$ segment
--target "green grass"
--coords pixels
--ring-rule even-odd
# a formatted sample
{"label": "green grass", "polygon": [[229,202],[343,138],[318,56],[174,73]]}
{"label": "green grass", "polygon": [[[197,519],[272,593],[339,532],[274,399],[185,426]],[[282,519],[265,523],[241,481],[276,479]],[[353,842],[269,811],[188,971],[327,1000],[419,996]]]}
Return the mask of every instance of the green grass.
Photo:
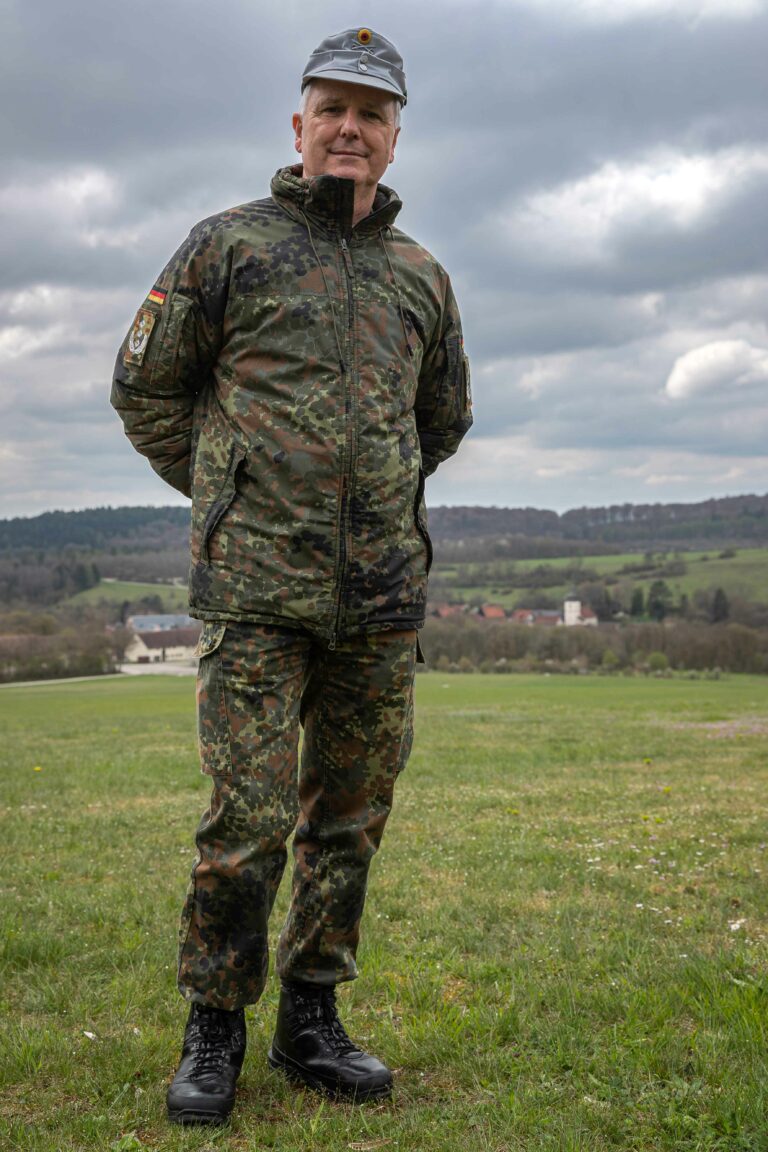
{"label": "green grass", "polygon": [[[687,567],[686,574],[679,576],[662,576],[674,594],[676,602],[683,593],[691,598],[698,589],[710,593],[721,586],[731,598],[737,596],[750,602],[763,603],[766,598],[766,569],[768,565],[768,549],[741,549],[732,557],[720,558],[716,550],[680,553]],[[509,608],[531,597],[525,588],[505,588],[503,578],[482,584],[473,584],[470,575],[473,563],[441,565],[438,560],[435,573],[457,581],[455,586],[436,588],[433,599],[469,600],[480,595],[485,599]],[[614,575],[629,590],[640,586],[646,593],[658,575],[646,576],[619,572],[623,567],[643,563],[643,553],[606,556],[584,556],[581,561],[582,568],[596,573],[601,580]],[[575,565],[576,561],[572,556],[548,559],[527,559],[507,562],[499,560],[492,562],[502,574],[507,566],[521,575],[541,566],[555,570]],[[573,588],[575,582],[572,578],[540,590],[557,600],[564,598]],[[670,562],[674,557],[671,551],[668,555]]]}
{"label": "green grass", "polygon": [[332,1104],[292,1087],[265,1065],[277,995],[274,978],[262,1003],[249,1011],[249,1049],[232,1126],[223,1132],[177,1131],[164,1120],[164,1092],[178,1057],[185,1011],[174,985],[176,921],[193,855],[192,834],[209,789],[196,766],[192,680],[156,677],[0,689],[0,840],[4,862],[0,900],[0,1148],[28,1152],[245,1149],[496,1150],[763,1152],[768,1146],[768,842],[768,679],[738,677],[712,682],[594,678],[443,676],[433,672],[418,679],[417,741],[380,854],[373,866],[358,980],[339,996],[351,1032],[397,1070],[394,1102],[360,1107]]}
{"label": "green grass", "polygon": [[[691,597],[698,588],[710,592],[721,585],[729,596],[739,596],[748,601],[763,602],[766,595],[765,574],[768,563],[768,549],[741,549],[733,558],[719,559],[716,551],[682,553],[689,571],[683,576],[665,578],[677,601],[683,592]],[[160,596],[165,612],[186,612],[188,608],[187,586],[109,580],[69,598],[67,604],[107,605],[118,606],[127,601],[136,602],[147,596]],[[443,587],[436,584],[433,599],[470,600],[477,596],[510,609],[530,597],[524,588],[503,589],[503,583],[473,584],[468,575],[473,564],[442,564],[437,560],[435,575],[465,580],[455,586]],[[609,556],[587,556],[582,558],[582,568],[597,572],[600,578],[618,574],[622,567],[643,562],[643,553]],[[576,563],[573,557],[510,561],[494,561],[502,573],[508,565],[521,574],[544,565],[556,570]],[[630,574],[617,577],[630,589],[639,586],[647,592],[655,577],[643,578]],[[559,601],[573,589],[573,580],[541,590]]]}
{"label": "green grass", "polygon": [[[677,595],[685,593],[691,597],[699,588],[709,591],[722,586],[730,596],[738,596],[754,602],[766,602],[766,571],[768,567],[768,549],[741,550],[732,558],[720,558],[716,552],[684,554],[688,569],[684,576],[667,578],[667,582]],[[650,581],[643,581],[646,588],[650,585]]]}
{"label": "green grass", "polygon": [[135,602],[149,596],[160,596],[166,613],[187,613],[189,604],[186,585],[181,586],[158,583],[121,581],[115,580],[102,580],[98,585],[69,597],[65,603],[95,605],[103,604],[120,606],[125,601]]}

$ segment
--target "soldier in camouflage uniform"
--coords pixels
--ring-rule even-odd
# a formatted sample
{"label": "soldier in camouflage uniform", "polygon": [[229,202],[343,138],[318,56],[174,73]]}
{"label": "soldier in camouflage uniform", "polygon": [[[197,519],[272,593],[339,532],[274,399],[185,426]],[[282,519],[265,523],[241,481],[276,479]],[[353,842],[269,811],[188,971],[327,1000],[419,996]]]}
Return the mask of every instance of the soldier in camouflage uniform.
{"label": "soldier in camouflage uniform", "polygon": [[[133,444],[169,484],[192,499],[190,606],[203,625],[199,647],[198,724],[202,770],[211,776],[212,797],[197,831],[197,854],[181,924],[179,987],[191,1004],[181,1063],[168,1095],[169,1116],[178,1122],[223,1122],[229,1115],[245,1050],[244,1006],[260,999],[268,970],[267,923],[286,860],[286,840],[295,829],[292,900],[276,953],[282,993],[269,1063],[312,1086],[358,1099],[389,1094],[392,1076],[386,1066],[351,1043],[336,1014],[334,986],[356,976],[355,956],[369,868],[391,808],[394,782],[408,759],[412,736],[412,689],[431,553],[424,500],[424,478],[455,451],[471,423],[469,379],[456,303],[446,273],[430,254],[394,225],[401,201],[378,180],[393,158],[406,91],[402,62],[392,43],[367,28],[330,36],[314,52],[302,76],[302,110],[293,117],[297,148],[304,164],[278,170],[268,197],[211,217],[195,227],[148,294],[118,355],[111,399]],[[298,726],[304,730],[300,767]]]}

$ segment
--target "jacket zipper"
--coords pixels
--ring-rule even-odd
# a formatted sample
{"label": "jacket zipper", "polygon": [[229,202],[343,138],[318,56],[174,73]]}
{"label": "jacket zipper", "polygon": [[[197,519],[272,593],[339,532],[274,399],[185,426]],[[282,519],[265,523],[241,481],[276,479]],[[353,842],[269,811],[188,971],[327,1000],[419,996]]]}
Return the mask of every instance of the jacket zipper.
{"label": "jacket zipper", "polygon": [[349,517],[350,497],[356,457],[356,413],[354,381],[354,298],[353,293],[354,269],[346,238],[342,237],[340,243],[346,277],[348,312],[348,352],[342,370],[344,390],[346,437],[341,483],[339,525],[339,548],[335,618],[328,646],[331,652],[336,648],[342,612],[344,584],[349,553],[348,542],[350,530]]}

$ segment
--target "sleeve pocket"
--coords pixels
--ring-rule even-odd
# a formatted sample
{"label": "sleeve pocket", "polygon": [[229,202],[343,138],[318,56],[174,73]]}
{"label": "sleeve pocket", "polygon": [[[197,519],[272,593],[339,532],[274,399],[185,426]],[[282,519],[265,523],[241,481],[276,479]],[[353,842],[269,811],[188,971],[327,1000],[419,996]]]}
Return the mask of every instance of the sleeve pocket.
{"label": "sleeve pocket", "polygon": [[179,378],[183,373],[192,352],[193,328],[192,302],[190,298],[175,293],[167,305],[167,312],[155,341],[149,348],[146,363],[150,373],[150,387],[162,392],[175,390],[182,382]]}
{"label": "sleeve pocket", "polygon": [[465,417],[471,413],[472,407],[471,379],[469,361],[466,355],[462,352],[461,358],[462,374],[461,402],[462,410],[462,416]]}

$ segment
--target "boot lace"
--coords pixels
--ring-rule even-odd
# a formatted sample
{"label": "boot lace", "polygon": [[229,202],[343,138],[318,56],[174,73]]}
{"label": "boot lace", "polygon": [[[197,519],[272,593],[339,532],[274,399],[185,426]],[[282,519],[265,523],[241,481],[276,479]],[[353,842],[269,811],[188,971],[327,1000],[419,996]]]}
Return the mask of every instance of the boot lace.
{"label": "boot lace", "polygon": [[190,1079],[199,1079],[209,1076],[217,1076],[221,1073],[231,1054],[232,1042],[231,1030],[227,1023],[211,1011],[198,1011],[190,1028],[187,1039],[189,1052],[194,1062],[194,1069],[190,1075]]}
{"label": "boot lace", "polygon": [[317,1030],[335,1054],[340,1055],[361,1051],[358,1047],[351,1041],[338,1015],[334,988],[320,990],[312,996],[298,995],[295,998],[297,1020],[303,1026],[311,1025]]}

